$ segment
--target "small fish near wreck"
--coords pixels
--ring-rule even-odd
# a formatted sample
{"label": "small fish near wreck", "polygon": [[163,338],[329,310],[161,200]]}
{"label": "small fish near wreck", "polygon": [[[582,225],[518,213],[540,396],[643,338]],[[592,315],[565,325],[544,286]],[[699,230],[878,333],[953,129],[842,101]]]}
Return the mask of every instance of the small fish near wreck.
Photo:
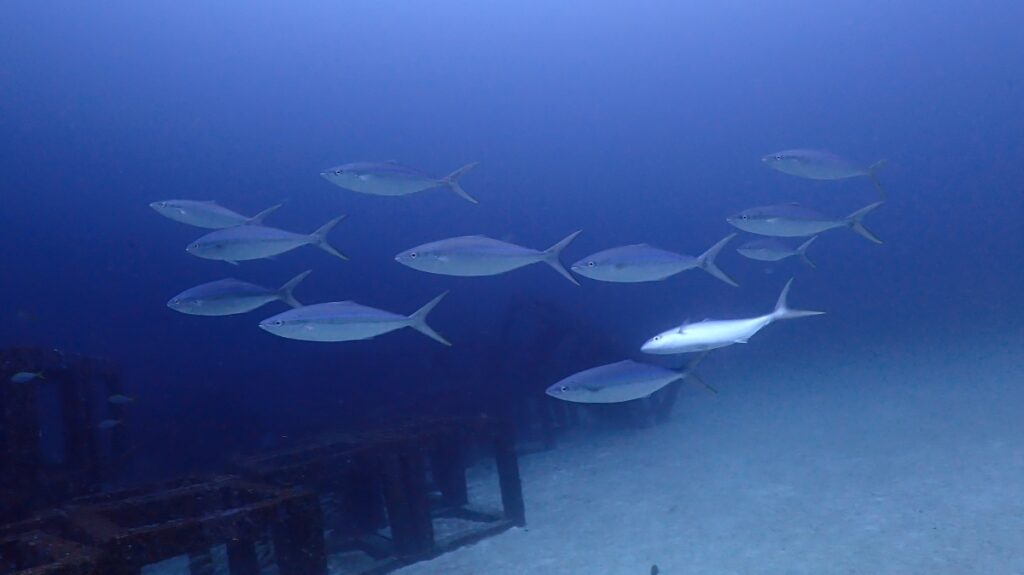
{"label": "small fish near wreck", "polygon": [[149,206],[162,215],[176,221],[197,227],[211,229],[220,229],[249,224],[261,224],[266,217],[280,208],[284,204],[277,204],[251,217],[247,217],[222,206],[213,201],[175,200],[151,202]]}
{"label": "small fish near wreck", "polygon": [[31,382],[38,379],[45,379],[42,371],[36,372],[28,372],[22,371],[14,374],[9,378],[9,382],[17,384],[23,384]]}
{"label": "small fish near wreck", "polygon": [[481,276],[498,275],[533,263],[544,262],[575,285],[580,284],[563,266],[559,259],[561,253],[582,231],[576,231],[546,250],[542,251],[524,247],[479,235],[450,238],[421,245],[400,253],[394,258],[397,262],[417,270],[436,274],[456,276]]}
{"label": "small fish near wreck", "polygon": [[862,220],[866,215],[885,202],[876,202],[862,208],[841,219],[836,219],[796,203],[782,204],[756,207],[745,210],[727,218],[728,223],[741,230],[760,235],[778,237],[804,237],[811,236],[836,228],[848,228],[872,242],[882,244],[882,240],[864,226]]}
{"label": "small fish near wreck", "polygon": [[826,312],[792,309],[787,306],[787,297],[793,280],[791,278],[785,285],[772,312],[764,315],[751,318],[728,320],[707,320],[697,323],[689,323],[663,332],[653,337],[643,344],[641,351],[652,354],[674,354],[705,351],[728,346],[737,343],[746,343],[749,339],[763,328],[776,321],[824,314]]}
{"label": "small fish near wreck", "polygon": [[269,258],[306,245],[313,245],[342,260],[349,259],[328,243],[326,237],[346,216],[342,215],[329,222],[310,234],[299,234],[260,225],[246,225],[214,231],[198,239],[186,248],[187,253],[206,259],[225,261],[232,264],[242,261]]}
{"label": "small fish near wreck", "polygon": [[329,182],[345,189],[366,194],[382,196],[403,196],[438,187],[445,187],[464,199],[475,204],[479,202],[461,188],[459,180],[478,164],[470,163],[442,178],[436,178],[418,170],[393,162],[360,162],[345,164],[324,170],[320,175]]}
{"label": "small fish near wreck", "polygon": [[696,365],[706,354],[702,354],[690,362],[685,369],[678,371],[628,360],[587,369],[565,378],[547,388],[546,394],[553,398],[576,403],[620,403],[648,397],[673,382],[690,378],[716,393],[714,389],[703,382],[695,371]]}
{"label": "small fish near wreck", "polygon": [[699,268],[716,278],[737,288],[739,284],[715,264],[715,259],[725,246],[737,234],[731,234],[718,242],[701,255],[696,257],[680,254],[645,244],[635,244],[608,249],[583,258],[572,265],[572,271],[578,274],[598,281],[631,283],[640,282],[660,281],[687,270]]}
{"label": "small fish near wreck", "polygon": [[871,181],[882,199],[886,199],[886,194],[875,174],[887,161],[881,160],[866,168],[858,165],[840,156],[825,151],[805,149],[795,149],[782,151],[762,157],[762,162],[771,168],[784,173],[813,180],[838,180],[856,177],[868,177]]}
{"label": "small fish near wreck", "polygon": [[444,292],[411,315],[406,316],[362,305],[352,301],[333,302],[311,305],[287,311],[264,320],[259,325],[263,330],[283,338],[308,341],[334,342],[370,339],[377,336],[406,327],[411,328],[447,346],[452,344],[426,324],[427,315],[448,293]]}
{"label": "small fish near wreck", "polygon": [[292,279],[276,290],[231,278],[214,281],[185,290],[170,300],[167,305],[170,309],[190,315],[209,316],[225,316],[249,312],[273,301],[279,300],[295,308],[303,306],[293,295],[293,291],[312,271],[307,270]]}

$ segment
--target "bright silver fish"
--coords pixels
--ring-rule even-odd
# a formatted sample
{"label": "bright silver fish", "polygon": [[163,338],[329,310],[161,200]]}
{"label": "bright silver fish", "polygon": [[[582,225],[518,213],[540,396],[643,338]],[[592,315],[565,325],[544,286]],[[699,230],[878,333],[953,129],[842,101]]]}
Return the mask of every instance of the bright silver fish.
{"label": "bright silver fish", "polygon": [[762,162],[775,170],[800,177],[818,180],[837,180],[855,177],[869,177],[881,197],[885,199],[886,194],[876,176],[876,171],[885,164],[886,160],[881,160],[867,168],[857,165],[842,157],[825,151],[804,149],[796,149],[782,151],[762,157]]}
{"label": "bright silver fish", "polygon": [[876,202],[858,210],[841,219],[835,219],[814,210],[795,203],[763,206],[748,209],[727,218],[727,222],[741,230],[761,235],[779,237],[803,237],[812,236],[834,228],[849,228],[863,237],[875,243],[883,243],[875,234],[863,226],[862,220],[869,213],[885,202]]}
{"label": "bright silver fish", "polygon": [[151,202],[149,206],[162,215],[176,221],[198,227],[212,229],[222,229],[247,224],[261,224],[265,218],[284,204],[279,204],[266,209],[252,217],[248,217],[221,206],[213,201],[173,200]]}
{"label": "bright silver fish", "polygon": [[582,371],[563,379],[547,388],[545,393],[553,398],[578,403],[620,403],[648,397],[671,383],[690,377],[713,392],[716,391],[703,382],[695,370],[696,365],[704,355],[694,358],[684,370],[678,371],[628,360],[600,366]]}
{"label": "bright silver fish", "polygon": [[715,258],[724,247],[737,234],[731,234],[718,242],[697,258],[665,250],[645,244],[635,244],[608,249],[583,258],[572,265],[571,269],[576,273],[595,280],[613,282],[641,282],[658,281],[690,269],[699,268],[729,285],[739,286],[732,278],[715,265]]}
{"label": "bright silver fish", "polygon": [[328,243],[325,236],[346,216],[342,215],[332,220],[311,234],[299,234],[260,225],[246,225],[214,231],[200,238],[188,246],[186,251],[191,254],[206,259],[225,261],[234,264],[240,261],[268,258],[307,245],[313,245],[343,260],[349,259]]}
{"label": "bright silver fish", "polygon": [[737,252],[748,258],[761,261],[775,262],[797,255],[804,263],[812,268],[816,267],[806,254],[806,250],[819,236],[813,236],[795,249],[788,244],[774,238],[759,238],[748,241],[737,248]]}
{"label": "bright silver fish", "polygon": [[690,323],[664,331],[645,342],[641,348],[643,352],[653,354],[673,354],[706,351],[739,343],[745,343],[754,335],[768,325],[776,321],[823,314],[825,312],[790,309],[787,305],[787,296],[793,280],[791,278],[785,285],[772,312],[758,317],[730,320],[707,320],[697,323]]}
{"label": "bright silver fish", "polygon": [[545,251],[539,251],[479,235],[450,238],[421,245],[397,254],[395,260],[411,268],[430,273],[457,276],[479,276],[496,275],[538,262],[544,262],[573,283],[579,285],[575,278],[564,268],[559,259],[561,251],[572,242],[581,231],[576,231]]}
{"label": "bright silver fish", "polygon": [[367,194],[385,196],[397,196],[406,195],[438,187],[445,187],[461,197],[473,203],[479,202],[462,189],[458,180],[478,164],[468,164],[445,177],[437,178],[415,169],[393,162],[357,162],[329,168],[319,174],[326,180],[340,187],[353,191]]}
{"label": "bright silver fish", "polygon": [[167,306],[176,311],[187,314],[205,316],[222,316],[246,313],[275,300],[280,300],[293,307],[302,307],[301,303],[294,298],[293,291],[312,270],[306,270],[276,290],[270,289],[251,283],[229,278],[203,284],[184,291],[168,301]]}
{"label": "bright silver fish", "polygon": [[412,328],[445,345],[452,345],[446,339],[432,329],[426,322],[426,317],[448,292],[444,292],[409,316],[405,316],[359,304],[352,301],[333,302],[311,305],[287,311],[262,321],[258,326],[270,333],[284,338],[309,341],[334,342],[369,339],[402,328]]}

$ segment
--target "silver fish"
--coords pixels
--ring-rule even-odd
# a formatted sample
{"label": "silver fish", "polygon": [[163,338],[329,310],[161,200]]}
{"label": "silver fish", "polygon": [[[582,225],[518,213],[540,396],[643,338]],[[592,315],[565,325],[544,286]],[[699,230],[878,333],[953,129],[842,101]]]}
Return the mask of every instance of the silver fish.
{"label": "silver fish", "polygon": [[213,201],[173,200],[151,202],[149,206],[162,215],[170,219],[197,227],[212,229],[220,229],[249,224],[261,224],[266,217],[280,208],[284,204],[279,204],[266,209],[252,217],[248,217],[221,206]]}
{"label": "silver fish", "polygon": [[697,323],[690,323],[667,330],[651,338],[641,346],[641,351],[652,354],[676,354],[711,350],[737,343],[745,343],[760,330],[778,320],[791,319],[823,314],[825,312],[790,309],[787,304],[787,297],[793,280],[791,278],[785,285],[772,312],[757,317],[728,320],[707,320]]}
{"label": "silver fish", "polygon": [[804,263],[812,268],[817,266],[807,257],[806,250],[819,236],[813,236],[795,249],[788,244],[773,238],[759,238],[748,241],[737,248],[737,252],[746,257],[755,260],[773,262],[782,260],[792,256],[798,256]]}
{"label": "silver fish", "polygon": [[804,149],[784,150],[760,158],[763,163],[775,170],[800,177],[818,180],[837,180],[855,177],[869,177],[882,199],[886,197],[885,192],[876,176],[876,171],[885,164],[887,160],[881,160],[866,168],[857,165],[842,157],[825,151]]}
{"label": "silver fish", "polygon": [[115,394],[109,396],[107,400],[109,404],[120,405],[126,405],[134,402],[135,398],[131,397],[121,394]]}
{"label": "silver fish", "polygon": [[539,251],[479,235],[450,238],[421,245],[400,253],[394,259],[406,266],[429,273],[458,276],[479,276],[496,275],[538,262],[544,262],[574,284],[579,285],[575,278],[564,268],[559,259],[560,252],[576,238],[580,231],[576,231],[546,250]]}
{"label": "silver fish", "polygon": [[545,393],[553,398],[578,403],[620,403],[648,397],[671,383],[689,377],[715,393],[715,390],[703,382],[695,370],[696,364],[704,357],[702,355],[693,360],[682,372],[630,360],[626,360],[585,370],[563,379],[547,388]]}
{"label": "silver fish", "polygon": [[205,259],[226,261],[233,264],[239,261],[267,258],[307,245],[313,245],[343,260],[349,259],[328,243],[325,236],[346,216],[342,215],[329,222],[310,234],[299,234],[260,225],[245,225],[214,231],[200,238],[188,246],[186,252]]}
{"label": "silver fish", "polygon": [[9,381],[16,384],[21,384],[28,383],[37,379],[45,379],[42,371],[36,372],[27,372],[23,371],[13,374],[9,379]]}
{"label": "silver fish", "polygon": [[187,314],[205,316],[222,316],[246,313],[275,300],[280,300],[295,308],[303,305],[293,297],[293,291],[312,270],[307,270],[292,279],[276,290],[231,278],[206,283],[184,291],[168,301],[167,306],[176,311]]}
{"label": "silver fish", "polygon": [[645,244],[635,244],[608,249],[583,258],[572,265],[571,269],[576,273],[595,280],[613,282],[641,282],[658,281],[687,270],[697,268],[704,270],[711,275],[732,286],[739,286],[731,277],[715,265],[715,258],[724,247],[737,234],[731,234],[718,242],[701,255],[696,257],[675,253]]}
{"label": "silver fish", "polygon": [[410,327],[445,345],[452,345],[446,339],[432,329],[426,322],[426,317],[448,292],[444,292],[409,316],[405,316],[359,304],[352,301],[333,302],[311,305],[283,312],[260,322],[259,327],[277,336],[292,339],[310,341],[333,342],[369,339],[401,328]]}
{"label": "silver fish", "polygon": [[867,214],[885,202],[876,202],[858,210],[841,219],[835,219],[814,210],[795,203],[764,206],[747,209],[727,218],[727,222],[741,230],[761,235],[779,237],[801,237],[812,236],[831,229],[847,227],[874,243],[883,243],[875,234],[862,225],[862,220]]}
{"label": "silver fish", "polygon": [[473,203],[479,202],[464,191],[458,180],[478,164],[474,162],[466,165],[445,177],[437,178],[412,168],[393,162],[356,162],[342,165],[327,169],[319,174],[326,180],[340,187],[353,191],[367,194],[385,196],[402,196],[438,187],[445,187],[461,197]]}

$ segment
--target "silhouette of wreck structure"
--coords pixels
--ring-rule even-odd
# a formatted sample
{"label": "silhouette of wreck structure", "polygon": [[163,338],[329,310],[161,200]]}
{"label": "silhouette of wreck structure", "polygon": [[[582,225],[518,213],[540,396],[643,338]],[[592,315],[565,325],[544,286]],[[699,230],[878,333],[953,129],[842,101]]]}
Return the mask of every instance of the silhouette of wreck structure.
{"label": "silhouette of wreck structure", "polygon": [[[327,575],[329,560],[336,572],[364,575],[382,574],[526,523],[512,428],[486,416],[423,419],[379,430],[320,438],[286,450],[234,458],[231,475],[196,477],[75,498],[30,518],[0,527],[0,575],[138,575],[146,565],[187,555],[191,574],[209,573],[217,560],[230,575],[257,575],[272,562],[280,575]],[[471,506],[466,473],[471,462],[493,457],[501,509]],[[434,526],[458,520],[461,528],[439,530]]]}
{"label": "silhouette of wreck structure", "polygon": [[[107,402],[108,397],[123,393],[117,366],[103,360],[51,350],[31,348],[0,349],[0,493],[0,519],[8,520],[73,497],[94,492],[118,476],[127,462],[128,444],[126,425],[119,424],[104,430],[99,423],[104,420],[124,422],[124,406]],[[31,374],[31,382],[17,381],[16,374]]]}
{"label": "silhouette of wreck structure", "polygon": [[[582,407],[548,398],[543,390],[560,377],[602,362],[616,361],[630,355],[616,341],[557,306],[524,298],[510,305],[498,336],[500,353],[484,362],[485,369],[471,378],[487,381],[480,395],[456,393],[448,406],[442,397],[432,398],[408,421],[356,432],[321,435],[285,448],[232,457],[220,474],[189,477],[130,488],[112,489],[125,468],[129,451],[125,424],[101,429],[100,420],[124,421],[124,406],[106,400],[123,393],[117,368],[104,361],[47,350],[18,348],[0,352],[0,575],[139,575],[145,566],[171,559],[187,562],[192,575],[216,572],[247,575],[275,572],[281,575],[380,575],[525,524],[525,508],[517,458],[517,437],[539,448],[553,448],[558,433],[576,424],[583,411],[629,424],[665,416],[675,399],[676,389],[631,405]],[[10,379],[19,373],[43,373],[43,379],[19,384]],[[454,379],[440,362],[431,376]],[[383,415],[369,421],[394,421]]]}
{"label": "silhouette of wreck structure", "polygon": [[[346,573],[381,574],[525,524],[525,511],[512,428],[487,416],[468,417],[443,417],[417,420],[391,428],[363,433],[328,437],[296,448],[234,460],[235,472],[244,477],[276,485],[300,485],[319,494],[332,551],[349,557]],[[501,509],[489,509],[471,505],[467,481],[467,468],[472,460],[494,458]],[[443,533],[438,527],[448,523]]]}

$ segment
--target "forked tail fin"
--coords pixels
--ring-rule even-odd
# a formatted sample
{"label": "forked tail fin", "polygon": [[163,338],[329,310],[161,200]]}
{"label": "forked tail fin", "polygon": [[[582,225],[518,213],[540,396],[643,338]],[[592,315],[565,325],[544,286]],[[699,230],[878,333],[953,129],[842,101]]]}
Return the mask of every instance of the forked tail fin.
{"label": "forked tail fin", "polygon": [[350,259],[327,242],[327,236],[347,215],[342,215],[325,224],[310,235],[310,242],[326,252],[343,260]]}
{"label": "forked tail fin", "polygon": [[787,298],[793,279],[790,278],[785,285],[778,299],[774,310],[772,314],[772,321],[784,319],[793,319],[797,318],[823,314],[826,312],[818,311],[803,310],[795,309],[790,309],[787,304]]}
{"label": "forked tail fin", "polygon": [[682,377],[691,379],[713,393],[718,395],[718,391],[704,381],[696,370],[696,366],[706,357],[709,351],[705,351],[698,354],[690,360],[681,372]]}
{"label": "forked tail fin", "polygon": [[845,222],[853,231],[872,242],[879,244],[884,243],[876,235],[865,227],[862,222],[863,218],[869,213],[884,203],[882,201],[873,203],[854,212],[845,218]]}
{"label": "forked tail fin", "polygon": [[296,276],[283,285],[279,290],[279,296],[282,301],[295,308],[302,307],[302,304],[294,298],[293,291],[312,271],[308,270]]}
{"label": "forked tail fin", "polygon": [[577,230],[548,249],[543,252],[543,261],[549,265],[557,272],[576,285],[579,285],[578,281],[565,268],[562,264],[559,258],[562,251],[580,234],[582,230]]}
{"label": "forked tail fin", "polygon": [[459,179],[476,166],[479,162],[473,162],[458,169],[442,179],[441,183],[447,187],[456,194],[470,202],[475,204],[480,203],[465,191],[459,183]]}
{"label": "forked tail fin", "polygon": [[448,347],[452,345],[449,341],[431,328],[426,322],[427,316],[432,310],[449,292],[445,292],[436,297],[408,317],[410,327]]}
{"label": "forked tail fin", "polygon": [[880,182],[877,177],[877,171],[887,163],[887,159],[883,159],[876,162],[868,168],[867,174],[883,201],[887,199],[887,195]]}
{"label": "forked tail fin", "polygon": [[724,282],[735,287],[739,287],[739,284],[715,264],[715,259],[728,242],[738,234],[733,233],[727,236],[718,242],[697,258],[699,267],[711,275]]}
{"label": "forked tail fin", "polygon": [[813,269],[816,268],[815,264],[807,257],[806,252],[808,248],[819,236],[813,236],[805,242],[798,247],[796,251],[801,260],[807,265]]}

